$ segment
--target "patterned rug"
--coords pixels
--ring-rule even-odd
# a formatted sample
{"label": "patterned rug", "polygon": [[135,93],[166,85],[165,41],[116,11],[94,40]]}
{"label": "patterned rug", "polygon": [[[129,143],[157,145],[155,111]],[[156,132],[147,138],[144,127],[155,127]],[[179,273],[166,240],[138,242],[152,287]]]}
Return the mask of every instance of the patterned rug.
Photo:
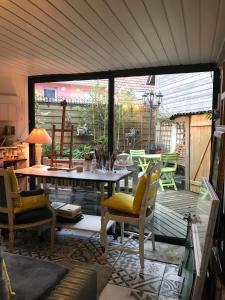
{"label": "patterned rug", "polygon": [[[99,235],[95,234],[89,237],[78,236],[72,231],[63,229],[57,233],[54,253],[50,260],[71,268],[75,267],[78,263],[85,263],[96,269],[98,273],[98,280],[99,290],[100,292],[107,283],[131,288],[133,297],[137,299],[164,299],[164,297],[171,299],[178,299],[182,286],[183,278],[177,276],[178,266],[176,265],[145,259],[145,269],[142,273],[140,269],[139,256],[130,254],[122,254],[118,260],[119,251],[110,251],[106,259],[102,255],[100,245]],[[31,232],[24,234],[19,234],[16,240],[15,249],[14,253],[38,258],[44,260],[48,260],[48,254],[49,244],[47,239],[41,242],[34,235],[31,239]],[[134,247],[137,241],[133,241],[129,246]],[[113,244],[116,241],[112,240]]]}

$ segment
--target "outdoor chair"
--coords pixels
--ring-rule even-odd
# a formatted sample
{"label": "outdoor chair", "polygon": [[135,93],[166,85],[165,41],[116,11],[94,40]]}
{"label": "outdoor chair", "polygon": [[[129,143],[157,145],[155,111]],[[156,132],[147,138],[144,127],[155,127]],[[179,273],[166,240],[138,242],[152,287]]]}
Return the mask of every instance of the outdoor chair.
{"label": "outdoor chair", "polygon": [[[153,250],[155,250],[155,242],[153,222],[156,195],[161,171],[162,163],[158,162],[152,166],[149,166],[145,174],[140,177],[136,191],[135,196],[130,195],[123,193],[116,193],[109,198],[101,202],[102,207],[101,234],[100,233],[102,250],[105,255],[107,254],[108,248],[118,250],[122,252],[127,252],[139,254],[141,268],[144,269],[144,243],[151,237]],[[121,223],[121,241],[120,245],[115,245],[108,247],[106,228],[107,228],[107,224],[110,220]],[[132,224],[138,226],[138,233],[124,231],[124,223]],[[139,237],[139,245],[138,249],[129,247],[126,246],[133,237]],[[144,231],[145,227],[145,223],[149,223],[148,229],[150,229],[150,234],[145,235]],[[125,241],[124,237],[124,233],[128,233],[129,236]]]}
{"label": "outdoor chair", "polygon": [[177,187],[175,182],[174,177],[176,173],[178,162],[178,154],[176,153],[162,153],[161,156],[161,161],[163,162],[163,166],[161,172],[161,177],[159,182],[161,190],[164,191],[165,191],[164,187],[173,187],[175,191],[177,191]]}
{"label": "outdoor chair", "polygon": [[140,157],[140,156],[145,155],[145,150],[130,150],[130,153],[131,157],[137,165],[139,169],[143,172],[145,172],[147,168],[148,164],[145,159]]}
{"label": "outdoor chair", "polygon": [[48,197],[43,190],[20,191],[19,185],[15,174],[12,168],[6,169],[0,169],[0,229],[4,229],[9,231],[9,248],[10,252],[13,252],[14,244],[14,233],[16,230],[29,229],[35,228],[44,225],[49,224],[51,227],[51,244],[50,250],[53,250],[55,234],[55,215],[54,211],[51,207]]}

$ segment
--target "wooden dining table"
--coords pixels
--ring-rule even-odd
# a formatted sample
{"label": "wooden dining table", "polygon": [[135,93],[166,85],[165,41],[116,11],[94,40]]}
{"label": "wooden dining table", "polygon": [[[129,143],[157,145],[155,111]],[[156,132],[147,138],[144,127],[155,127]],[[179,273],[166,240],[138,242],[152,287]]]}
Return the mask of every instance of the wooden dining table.
{"label": "wooden dining table", "polygon": [[[90,171],[81,172],[77,172],[76,170],[69,171],[61,170],[48,170],[48,166],[45,166],[41,168],[30,167],[21,169],[14,170],[16,174],[25,176],[32,177],[39,179],[45,187],[49,179],[55,179],[55,183],[61,180],[66,180],[68,185],[69,185],[77,181],[80,182],[82,181],[87,182],[99,183],[98,184],[100,191],[100,197],[103,201],[105,197],[105,184],[108,184],[108,196],[110,196],[113,190],[113,186],[121,180],[126,178],[133,173],[126,170],[113,172],[111,171],[107,171],[97,170],[95,173]],[[100,232],[101,224],[101,217],[99,216],[88,215],[84,214],[84,219],[83,219],[77,223],[60,223],[56,225],[59,227],[67,228],[75,230],[82,230],[87,231]],[[107,230],[112,226],[114,222],[108,224]]]}

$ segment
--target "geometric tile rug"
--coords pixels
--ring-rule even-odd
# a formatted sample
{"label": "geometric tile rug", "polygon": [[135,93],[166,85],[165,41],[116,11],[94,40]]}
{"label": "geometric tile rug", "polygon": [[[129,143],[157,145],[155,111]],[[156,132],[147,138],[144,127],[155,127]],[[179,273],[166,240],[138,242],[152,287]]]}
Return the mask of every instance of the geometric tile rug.
{"label": "geometric tile rug", "polygon": [[[100,245],[99,234],[94,234],[88,237],[78,236],[74,231],[63,229],[56,234],[55,250],[51,260],[70,268],[80,262],[84,262],[97,267],[105,266],[111,269],[112,273],[108,283],[125,287],[131,289],[131,295],[135,299],[157,300],[172,299],[178,299],[180,294],[184,278],[177,276],[178,269],[178,265],[145,259],[145,268],[143,273],[140,269],[139,258],[137,255],[124,253],[119,257],[119,251],[110,251],[105,259],[102,255]],[[48,261],[49,238],[41,243],[36,237],[30,238],[26,237],[24,242],[24,232],[21,238],[17,237],[16,240],[14,253],[34,257]],[[100,274],[98,280],[104,280],[104,273]],[[135,246],[135,243],[128,246]],[[114,299],[113,294],[111,299]],[[31,234],[29,231],[27,234]]]}

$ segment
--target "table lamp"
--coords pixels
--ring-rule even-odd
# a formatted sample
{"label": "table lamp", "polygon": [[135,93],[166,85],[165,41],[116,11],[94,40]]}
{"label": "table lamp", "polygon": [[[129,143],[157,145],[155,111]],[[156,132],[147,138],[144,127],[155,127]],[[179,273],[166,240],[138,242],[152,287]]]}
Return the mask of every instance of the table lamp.
{"label": "table lamp", "polygon": [[35,164],[33,167],[40,168],[44,166],[42,164],[41,166],[42,148],[42,144],[50,144],[52,143],[52,139],[44,128],[34,128],[28,136],[25,141],[31,144],[35,144],[36,166]]}

